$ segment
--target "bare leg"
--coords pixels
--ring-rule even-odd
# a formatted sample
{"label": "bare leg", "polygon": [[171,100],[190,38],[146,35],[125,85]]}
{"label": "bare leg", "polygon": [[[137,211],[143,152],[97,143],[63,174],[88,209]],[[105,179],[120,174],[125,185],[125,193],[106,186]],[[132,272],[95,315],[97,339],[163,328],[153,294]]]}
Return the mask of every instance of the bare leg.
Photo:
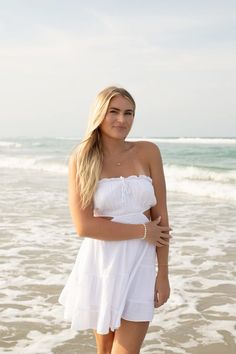
{"label": "bare leg", "polygon": [[149,322],[137,322],[129,321],[122,319],[121,321],[121,325],[115,332],[112,350],[111,354],[139,354],[144,339],[149,326]]}
{"label": "bare leg", "polygon": [[97,354],[111,354],[112,347],[114,338],[114,332],[110,331],[108,334],[104,335],[98,334],[95,330],[94,332],[95,336],[97,345]]}

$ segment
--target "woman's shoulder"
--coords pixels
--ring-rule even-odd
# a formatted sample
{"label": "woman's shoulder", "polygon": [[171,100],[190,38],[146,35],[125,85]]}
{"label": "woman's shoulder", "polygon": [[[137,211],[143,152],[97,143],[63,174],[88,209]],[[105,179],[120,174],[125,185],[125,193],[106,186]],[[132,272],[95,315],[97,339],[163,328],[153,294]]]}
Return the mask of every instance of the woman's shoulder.
{"label": "woman's shoulder", "polygon": [[158,145],[153,142],[144,140],[139,140],[141,141],[135,141],[133,142],[135,147],[136,147],[137,151],[139,151],[141,153],[152,155],[160,155],[160,150],[158,146]]}
{"label": "woman's shoulder", "polygon": [[145,161],[148,165],[151,172],[150,171],[151,175],[155,170],[160,170],[162,167],[162,160],[161,153],[159,147],[155,143],[150,141],[141,140],[139,141],[133,142],[135,143],[137,155],[139,156],[140,160]]}

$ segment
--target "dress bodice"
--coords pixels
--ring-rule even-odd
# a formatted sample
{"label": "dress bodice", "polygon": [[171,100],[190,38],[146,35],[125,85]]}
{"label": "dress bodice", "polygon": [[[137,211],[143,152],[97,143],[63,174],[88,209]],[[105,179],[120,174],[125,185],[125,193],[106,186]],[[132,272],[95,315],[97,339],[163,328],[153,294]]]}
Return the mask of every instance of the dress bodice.
{"label": "dress bodice", "polygon": [[113,217],[121,215],[126,215],[136,213],[143,213],[144,211],[149,209],[157,203],[151,177],[144,175],[132,175],[128,177],[124,177],[104,178],[98,181],[97,187],[94,196],[94,216],[106,216]]}

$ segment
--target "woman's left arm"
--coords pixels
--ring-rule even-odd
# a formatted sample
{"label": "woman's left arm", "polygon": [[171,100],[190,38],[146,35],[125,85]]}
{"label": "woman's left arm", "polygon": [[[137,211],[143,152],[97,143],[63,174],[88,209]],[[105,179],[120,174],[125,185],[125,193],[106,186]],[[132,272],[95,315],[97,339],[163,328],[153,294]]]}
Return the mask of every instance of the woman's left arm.
{"label": "woman's left arm", "polygon": [[[153,220],[160,216],[161,216],[160,226],[169,226],[166,192],[166,186],[163,166],[161,154],[159,148],[153,143],[147,142],[148,146],[150,162],[150,173],[152,178],[154,190],[156,194],[157,204],[151,208],[151,219]],[[169,245],[165,245],[156,248],[157,256],[158,269],[155,288],[155,307],[158,307],[164,304],[168,299],[170,295],[170,288],[168,274],[168,265]]]}

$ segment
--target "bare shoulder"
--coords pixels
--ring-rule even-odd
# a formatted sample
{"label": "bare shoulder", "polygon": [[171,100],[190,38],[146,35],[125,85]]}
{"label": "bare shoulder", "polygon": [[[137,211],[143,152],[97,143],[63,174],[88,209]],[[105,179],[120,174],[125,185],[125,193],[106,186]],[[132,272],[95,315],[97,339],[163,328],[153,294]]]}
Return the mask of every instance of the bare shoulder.
{"label": "bare shoulder", "polygon": [[161,154],[159,147],[154,143],[149,141],[137,141],[136,143],[135,141],[136,147],[136,149],[141,159],[148,168],[150,175],[152,178],[154,183],[160,183],[160,178],[164,177],[163,176],[163,166]]}
{"label": "bare shoulder", "polygon": [[146,158],[151,161],[152,160],[160,159],[161,157],[161,155],[159,147],[154,143],[150,141],[134,141],[136,148],[139,153],[145,155]]}

